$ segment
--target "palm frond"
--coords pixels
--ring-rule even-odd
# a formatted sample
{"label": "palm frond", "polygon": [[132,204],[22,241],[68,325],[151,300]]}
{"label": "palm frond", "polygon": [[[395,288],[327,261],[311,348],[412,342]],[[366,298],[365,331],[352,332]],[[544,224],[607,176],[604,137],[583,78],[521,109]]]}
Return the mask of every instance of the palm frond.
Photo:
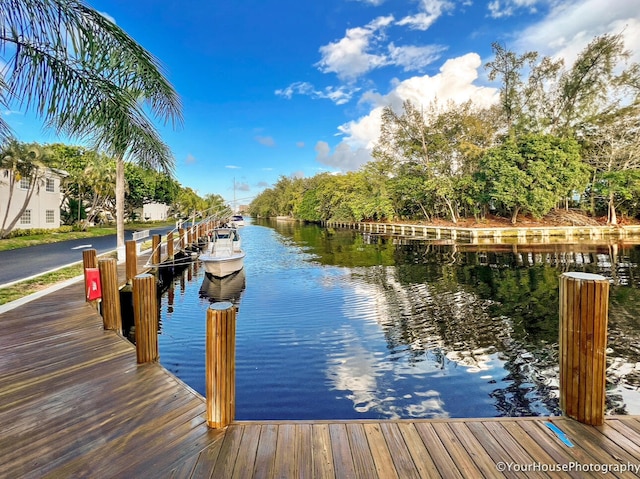
{"label": "palm frond", "polygon": [[25,107],[34,107],[38,113],[50,120],[51,112],[64,110],[69,105],[68,98],[77,96],[82,99],[83,95],[74,95],[77,84],[72,80],[85,77],[88,71],[117,87],[137,92],[157,118],[176,126],[181,123],[181,103],[179,97],[165,76],[163,68],[159,61],[137,43],[124,31],[104,16],[77,0],[0,0],[0,41],[5,52],[8,45],[14,45],[12,58],[8,61],[5,76],[6,84],[14,96],[22,101]]}

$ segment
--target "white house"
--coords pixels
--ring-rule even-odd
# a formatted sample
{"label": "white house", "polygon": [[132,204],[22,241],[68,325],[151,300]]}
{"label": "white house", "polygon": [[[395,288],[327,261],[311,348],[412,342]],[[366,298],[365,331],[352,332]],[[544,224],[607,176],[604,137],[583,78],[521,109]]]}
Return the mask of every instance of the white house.
{"label": "white house", "polygon": [[136,212],[141,220],[148,221],[162,221],[168,219],[169,210],[169,206],[163,203],[147,203],[149,204],[144,204],[142,209],[137,209]]}
{"label": "white house", "polygon": [[[62,178],[66,175],[63,171],[47,169],[44,178],[44,183],[33,194],[26,209],[13,229],[30,229],[34,228],[53,229],[59,228],[61,223],[60,216],[60,207],[62,198],[60,186]],[[22,207],[29,191],[29,178],[24,178],[15,185],[7,218],[8,222],[15,218]],[[6,181],[5,170],[0,170],[0,222],[4,218],[9,200],[9,187]]]}

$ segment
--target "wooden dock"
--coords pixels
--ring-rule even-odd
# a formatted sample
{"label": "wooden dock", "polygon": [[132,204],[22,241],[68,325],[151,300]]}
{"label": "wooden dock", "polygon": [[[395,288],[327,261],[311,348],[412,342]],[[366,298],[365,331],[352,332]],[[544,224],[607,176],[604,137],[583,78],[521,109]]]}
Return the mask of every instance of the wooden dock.
{"label": "wooden dock", "polygon": [[575,446],[569,448],[547,425],[549,418],[507,418],[435,420],[368,421],[235,422],[223,431],[207,428],[204,399],[156,363],[137,365],[135,347],[115,332],[103,330],[101,317],[85,300],[81,281],[0,315],[0,478],[229,478],[389,478],[600,477],[604,467],[611,477],[638,477],[640,466],[640,417],[609,417],[602,427],[587,426],[566,418],[551,418]]}
{"label": "wooden dock", "polygon": [[449,241],[461,244],[486,245],[546,243],[568,243],[578,244],[590,241],[605,242],[622,242],[632,244],[640,243],[640,226],[636,225],[612,226],[583,226],[509,227],[467,227],[393,223],[326,221],[323,226],[328,227],[359,230],[364,233],[389,235],[435,241]]}

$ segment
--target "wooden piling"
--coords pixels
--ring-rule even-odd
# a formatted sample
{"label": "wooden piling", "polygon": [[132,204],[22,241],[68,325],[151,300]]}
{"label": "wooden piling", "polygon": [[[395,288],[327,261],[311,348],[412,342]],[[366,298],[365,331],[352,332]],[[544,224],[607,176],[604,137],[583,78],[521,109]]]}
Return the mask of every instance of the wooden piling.
{"label": "wooden piling", "polygon": [[580,422],[591,425],[604,425],[606,373],[606,357],[609,281],[601,275],[573,272],[562,274],[560,278],[559,300],[560,316],[559,352],[560,366],[560,406],[564,414]]}
{"label": "wooden piling", "polygon": [[116,331],[122,335],[122,322],[120,296],[117,274],[117,260],[113,258],[99,260],[98,265],[100,273],[102,292],[102,312],[104,329]]}
{"label": "wooden piling", "polygon": [[235,412],[235,348],[236,308],[229,302],[219,302],[211,305],[207,311],[206,348],[206,387],[207,421],[210,428],[224,428],[234,420]]}
{"label": "wooden piling", "polygon": [[152,265],[159,265],[161,262],[161,247],[160,245],[161,241],[161,237],[158,233],[152,236]]}
{"label": "wooden piling", "polygon": [[134,277],[133,282],[133,303],[137,360],[138,363],[144,363],[158,360],[158,313],[156,279],[154,275],[150,274],[141,274]]}
{"label": "wooden piling", "polygon": [[168,232],[167,235],[167,253],[169,261],[174,259],[174,236],[173,232]]}
{"label": "wooden piling", "polygon": [[133,280],[133,279],[137,274],[137,248],[136,241],[130,240],[125,242],[126,250],[126,281],[129,285]]}
{"label": "wooden piling", "polygon": [[[88,250],[83,250],[82,254],[83,260],[83,268],[85,271],[89,268],[97,268],[98,266],[97,254],[97,250],[93,249],[86,249]],[[88,288],[87,277],[85,272],[84,281],[84,291],[86,292]],[[85,296],[86,301],[89,302],[88,296]]]}

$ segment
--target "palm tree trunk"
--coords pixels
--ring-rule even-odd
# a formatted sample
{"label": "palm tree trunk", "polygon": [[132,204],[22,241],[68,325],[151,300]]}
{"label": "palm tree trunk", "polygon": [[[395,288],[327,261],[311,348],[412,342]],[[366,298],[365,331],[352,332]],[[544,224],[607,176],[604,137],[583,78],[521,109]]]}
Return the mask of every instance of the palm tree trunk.
{"label": "palm tree trunk", "polygon": [[0,230],[0,238],[3,238],[10,230],[7,231],[5,228],[9,214],[13,195],[15,183],[15,177],[13,172],[9,172],[9,195],[4,216]]}
{"label": "palm tree trunk", "polygon": [[120,155],[116,160],[116,186],[115,190],[116,196],[116,220],[117,246],[118,260],[123,261],[126,256],[125,249],[124,226],[125,187],[125,171],[124,158]]}
{"label": "palm tree trunk", "polygon": [[515,206],[512,211],[511,224],[515,225],[517,222],[517,218],[520,208],[519,206]]}
{"label": "palm tree trunk", "polygon": [[615,208],[614,197],[614,193],[610,191],[609,198],[608,219],[608,223],[612,225],[617,225],[617,217]]}

